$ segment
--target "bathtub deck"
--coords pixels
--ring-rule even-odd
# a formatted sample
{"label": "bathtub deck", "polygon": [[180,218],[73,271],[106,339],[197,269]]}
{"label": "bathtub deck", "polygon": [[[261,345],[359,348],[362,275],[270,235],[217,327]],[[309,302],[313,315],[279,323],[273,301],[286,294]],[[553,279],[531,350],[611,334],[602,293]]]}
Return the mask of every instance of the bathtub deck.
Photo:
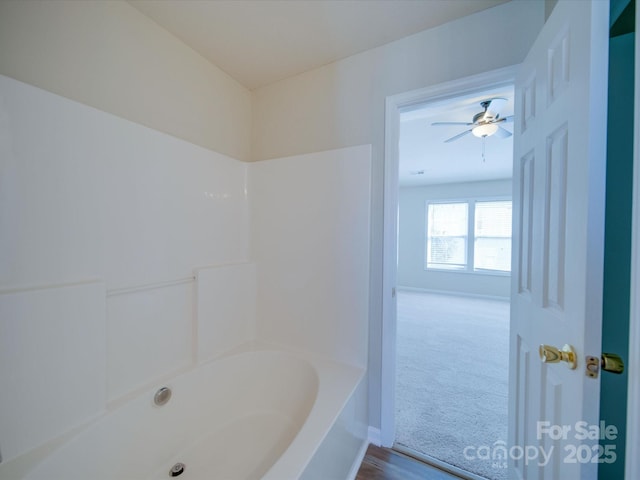
{"label": "bathtub deck", "polygon": [[378,447],[370,444],[357,475],[355,480],[459,480],[459,477],[454,476],[417,460],[390,449]]}

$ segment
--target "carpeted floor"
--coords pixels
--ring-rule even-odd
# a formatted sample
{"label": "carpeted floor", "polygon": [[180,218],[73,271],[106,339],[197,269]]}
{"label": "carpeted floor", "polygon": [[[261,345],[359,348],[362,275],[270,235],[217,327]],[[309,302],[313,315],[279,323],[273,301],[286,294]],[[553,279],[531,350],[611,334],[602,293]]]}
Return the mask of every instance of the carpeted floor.
{"label": "carpeted floor", "polygon": [[509,303],[505,301],[426,293],[399,291],[398,296],[396,402],[396,442],[413,449],[492,480],[506,480],[506,470],[492,461],[480,458],[492,451],[496,442],[507,442],[508,344],[509,316]]}

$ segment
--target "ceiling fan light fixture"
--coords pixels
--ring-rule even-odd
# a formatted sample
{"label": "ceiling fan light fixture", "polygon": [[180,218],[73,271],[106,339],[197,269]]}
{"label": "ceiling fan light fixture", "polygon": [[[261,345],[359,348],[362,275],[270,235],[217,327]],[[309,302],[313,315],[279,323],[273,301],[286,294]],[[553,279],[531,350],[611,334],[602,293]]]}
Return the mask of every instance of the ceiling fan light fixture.
{"label": "ceiling fan light fixture", "polygon": [[498,125],[491,123],[483,124],[474,127],[472,130],[473,135],[480,138],[490,136],[497,132],[498,128]]}

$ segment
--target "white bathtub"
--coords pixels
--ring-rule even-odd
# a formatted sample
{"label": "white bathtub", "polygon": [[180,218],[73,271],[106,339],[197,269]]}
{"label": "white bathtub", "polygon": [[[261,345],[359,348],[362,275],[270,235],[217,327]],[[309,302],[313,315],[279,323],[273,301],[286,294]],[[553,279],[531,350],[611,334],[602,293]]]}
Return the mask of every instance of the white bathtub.
{"label": "white bathtub", "polygon": [[[169,478],[170,468],[178,462],[185,464],[184,472],[178,479],[238,480],[292,480],[300,478],[356,389],[363,375],[363,370],[317,357],[261,347],[227,356],[202,365],[144,392],[110,411],[57,445],[0,466],[0,479],[53,480],[152,480]],[[172,391],[172,397],[166,405],[158,407],[152,401],[156,390],[167,385]]]}

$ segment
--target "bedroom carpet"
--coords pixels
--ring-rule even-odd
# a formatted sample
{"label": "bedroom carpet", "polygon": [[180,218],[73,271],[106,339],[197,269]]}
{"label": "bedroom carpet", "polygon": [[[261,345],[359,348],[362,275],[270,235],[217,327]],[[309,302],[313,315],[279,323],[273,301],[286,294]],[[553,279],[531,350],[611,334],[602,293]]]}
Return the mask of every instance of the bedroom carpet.
{"label": "bedroom carpet", "polygon": [[509,303],[505,301],[439,294],[398,291],[396,403],[396,442],[417,451],[491,480],[506,480],[506,469],[492,460],[483,459],[496,443],[507,441],[508,343],[509,319]]}

